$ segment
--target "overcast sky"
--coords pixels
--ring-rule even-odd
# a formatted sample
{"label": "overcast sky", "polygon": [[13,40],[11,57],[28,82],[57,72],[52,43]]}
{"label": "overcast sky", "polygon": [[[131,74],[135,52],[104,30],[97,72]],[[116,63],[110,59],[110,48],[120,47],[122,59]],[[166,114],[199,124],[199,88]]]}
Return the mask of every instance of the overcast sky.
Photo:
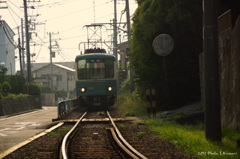
{"label": "overcast sky", "polygon": [[[52,45],[58,44],[59,48],[53,49],[56,53],[56,57],[52,59],[55,62],[74,61],[75,56],[79,54],[80,52],[78,48],[80,42],[87,42],[87,29],[83,25],[89,25],[93,23],[111,23],[114,17],[114,4],[113,0],[29,0],[32,2],[28,2],[28,11],[29,19],[37,25],[30,27],[30,32],[32,32],[31,48],[30,49],[31,53],[35,53],[35,55],[32,59],[33,62],[50,62],[49,47],[49,32],[52,32]],[[0,9],[1,20],[5,20],[15,33],[18,34],[17,26],[21,26],[21,18],[24,18],[23,0],[7,0],[7,3],[0,3],[0,7],[8,6],[8,9]],[[125,0],[117,0],[117,22],[126,22],[126,13],[122,14],[122,13],[125,8]],[[102,29],[102,36],[104,41],[110,41],[112,32],[110,25],[106,24]],[[135,0],[129,0],[130,10],[130,15],[132,15],[137,7]],[[126,33],[120,32],[122,41],[127,41]],[[19,69],[19,57],[16,60],[16,68]],[[91,36],[93,32],[89,29],[89,35]],[[17,42],[18,35],[15,36],[15,41]],[[17,48],[15,54],[18,56]],[[80,48],[84,48],[82,44]],[[1,2],[6,0],[0,0]],[[123,28],[123,25],[119,26]],[[126,30],[126,27],[122,29]],[[32,27],[35,30],[31,30]]]}

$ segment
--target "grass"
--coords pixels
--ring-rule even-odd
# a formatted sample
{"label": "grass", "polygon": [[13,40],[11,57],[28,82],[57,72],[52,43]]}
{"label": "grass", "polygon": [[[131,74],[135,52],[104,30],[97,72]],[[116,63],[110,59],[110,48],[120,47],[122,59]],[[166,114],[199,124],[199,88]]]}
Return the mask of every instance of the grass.
{"label": "grass", "polygon": [[146,136],[148,134],[145,132],[138,132],[137,135],[138,138],[142,138]]}
{"label": "grass", "polygon": [[[157,132],[158,136],[167,140],[172,143],[178,148],[200,159],[240,159],[240,148],[237,147],[236,140],[240,140],[240,132],[225,128],[222,129],[222,142],[220,143],[215,142],[206,140],[205,135],[205,131],[204,124],[200,123],[196,125],[180,125],[172,122],[164,121],[160,119],[150,119],[146,118],[146,119],[139,122],[144,122],[148,126],[151,131]],[[126,93],[118,95],[117,105],[126,117],[127,116],[131,115],[138,116],[147,116],[146,111],[145,101],[141,100],[137,94]],[[144,133],[139,133],[138,136],[140,137],[144,137]]]}
{"label": "grass", "polygon": [[198,158],[211,159],[235,159],[240,158],[240,149],[237,147],[236,140],[240,138],[240,133],[229,129],[223,129],[222,135],[223,135],[221,143],[210,141],[205,139],[204,124],[199,124],[194,126],[190,125],[180,125],[175,123],[164,121],[160,119],[146,119],[144,122],[149,126],[150,130],[158,133],[160,137],[166,139],[175,145],[180,149],[185,151],[194,156]]}
{"label": "grass", "polygon": [[118,107],[125,117],[126,116],[141,116],[146,114],[146,109],[145,102],[141,100],[141,99],[138,94],[134,93],[126,92],[128,93],[120,94],[118,95],[117,99],[117,103]]}
{"label": "grass", "polygon": [[121,124],[118,126],[119,130],[124,130],[126,128],[124,124]]}
{"label": "grass", "polygon": [[66,131],[70,131],[71,129],[71,127],[63,127],[59,130]]}
{"label": "grass", "polygon": [[59,134],[55,132],[48,132],[47,134],[50,136],[59,136]]}

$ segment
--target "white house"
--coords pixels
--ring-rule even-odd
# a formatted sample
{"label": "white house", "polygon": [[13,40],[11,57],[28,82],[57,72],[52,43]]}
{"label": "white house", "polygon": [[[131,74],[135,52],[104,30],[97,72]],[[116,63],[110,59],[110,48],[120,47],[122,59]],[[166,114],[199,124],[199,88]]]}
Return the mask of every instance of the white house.
{"label": "white house", "polygon": [[8,25],[4,20],[0,20],[0,64],[4,64],[7,69],[8,69],[7,73],[8,75],[12,75],[15,74],[15,47],[16,49],[14,42],[13,36],[15,35],[11,28]]}
{"label": "white house", "polygon": [[69,98],[69,94],[73,92],[74,94],[75,92],[75,80],[74,76],[75,74],[75,70],[72,68],[59,64],[54,63],[52,64],[48,64],[42,67],[40,67],[32,71],[32,75],[34,79],[34,82],[41,85],[47,85],[54,89],[61,90],[63,90],[67,92]]}

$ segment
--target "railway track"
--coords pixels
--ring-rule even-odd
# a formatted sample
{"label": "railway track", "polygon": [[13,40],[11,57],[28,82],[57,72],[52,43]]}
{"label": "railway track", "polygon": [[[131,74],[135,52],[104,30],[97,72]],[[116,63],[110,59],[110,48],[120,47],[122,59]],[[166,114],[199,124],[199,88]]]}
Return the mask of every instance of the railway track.
{"label": "railway track", "polygon": [[111,116],[109,112],[85,112],[69,132],[65,136],[62,143],[61,148],[60,158],[66,159],[77,158],[121,158],[119,159],[125,158],[146,159],[146,157],[133,148],[122,136],[120,132],[116,126],[114,120]]}

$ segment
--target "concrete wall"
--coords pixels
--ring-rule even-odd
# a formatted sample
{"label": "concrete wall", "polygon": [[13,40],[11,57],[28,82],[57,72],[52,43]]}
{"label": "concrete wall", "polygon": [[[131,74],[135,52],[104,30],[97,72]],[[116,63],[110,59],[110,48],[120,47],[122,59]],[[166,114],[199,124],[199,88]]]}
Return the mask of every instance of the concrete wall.
{"label": "concrete wall", "polygon": [[45,106],[53,106],[57,104],[55,101],[55,94],[53,93],[43,93],[45,94],[41,94],[42,105]]}
{"label": "concrete wall", "polygon": [[0,116],[10,115],[26,111],[28,111],[36,109],[42,109],[41,100],[40,96],[30,96],[28,97],[21,97],[16,99],[10,98],[6,98],[0,99]]}

